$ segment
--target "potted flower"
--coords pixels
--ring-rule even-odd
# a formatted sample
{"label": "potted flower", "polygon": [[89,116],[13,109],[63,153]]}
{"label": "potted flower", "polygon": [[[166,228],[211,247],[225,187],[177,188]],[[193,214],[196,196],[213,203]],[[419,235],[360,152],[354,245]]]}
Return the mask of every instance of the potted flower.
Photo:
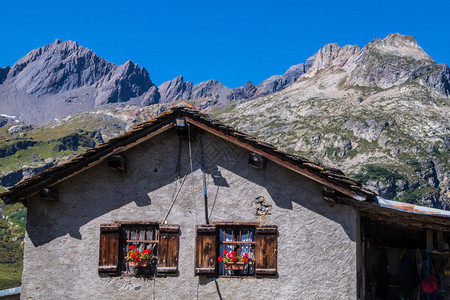
{"label": "potted flower", "polygon": [[223,257],[219,255],[218,261],[222,263],[223,263],[225,271],[226,270],[244,270],[245,266],[247,265],[249,261],[248,257],[248,253],[244,253],[243,255],[237,256],[235,252],[236,251],[230,251],[226,250],[222,253]]}
{"label": "potted flower", "polygon": [[136,250],[134,245],[130,245],[130,251],[128,251],[127,255],[128,265],[131,267],[147,267],[149,263],[149,261],[152,257],[152,250],[150,249],[143,250],[141,253],[137,248]]}

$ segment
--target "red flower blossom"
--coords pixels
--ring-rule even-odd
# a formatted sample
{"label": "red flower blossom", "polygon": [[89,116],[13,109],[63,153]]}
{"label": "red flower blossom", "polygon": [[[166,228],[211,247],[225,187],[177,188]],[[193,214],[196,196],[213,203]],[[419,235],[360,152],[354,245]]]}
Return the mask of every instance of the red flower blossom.
{"label": "red flower blossom", "polygon": [[231,255],[235,255],[235,251],[231,251]]}
{"label": "red flower blossom", "polygon": [[245,257],[243,260],[244,263],[247,263],[248,261],[247,257],[246,259]]}
{"label": "red flower blossom", "polygon": [[246,253],[242,256],[245,258],[249,257],[248,256],[248,253]]}
{"label": "red flower blossom", "polygon": [[135,252],[135,254],[139,254],[140,253],[137,249]]}
{"label": "red flower blossom", "polygon": [[223,258],[222,257],[218,257],[218,261],[221,262],[222,262]]}
{"label": "red flower blossom", "polygon": [[224,256],[228,254],[229,251],[227,250],[226,249],[223,253]]}
{"label": "red flower blossom", "polygon": [[232,258],[231,256],[231,260],[234,262],[235,261],[237,257],[233,256]]}
{"label": "red flower blossom", "polygon": [[131,250],[135,249],[135,247],[136,246],[132,245],[130,247]]}

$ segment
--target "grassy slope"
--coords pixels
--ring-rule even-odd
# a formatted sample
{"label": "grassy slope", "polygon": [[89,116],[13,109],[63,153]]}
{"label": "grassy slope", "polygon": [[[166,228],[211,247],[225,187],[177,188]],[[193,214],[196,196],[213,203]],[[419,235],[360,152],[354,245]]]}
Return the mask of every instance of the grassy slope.
{"label": "grassy slope", "polygon": [[20,204],[17,204],[4,207],[3,215],[6,219],[0,219],[0,289],[5,289],[20,286],[22,273],[23,261],[23,242],[26,218],[26,209]]}

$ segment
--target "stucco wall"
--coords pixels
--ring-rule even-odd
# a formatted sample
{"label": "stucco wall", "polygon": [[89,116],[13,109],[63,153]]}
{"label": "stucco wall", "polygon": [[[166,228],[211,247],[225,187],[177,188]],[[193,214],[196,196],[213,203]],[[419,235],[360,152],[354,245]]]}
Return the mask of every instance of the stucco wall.
{"label": "stucco wall", "polygon": [[199,138],[192,143],[193,173],[190,172],[188,144],[186,140],[182,141],[181,175],[189,174],[168,218],[168,224],[180,224],[179,276],[149,280],[131,277],[100,277],[97,272],[100,224],[123,220],[150,221],[161,221],[168,209],[174,191],[179,140],[174,131],[170,130],[125,152],[128,164],[128,172],[120,173],[112,170],[102,163],[58,185],[60,201],[48,202],[35,198],[29,200],[22,295],[24,299],[146,299],[219,299],[219,291],[223,299],[356,299],[356,211],[349,206],[339,205],[332,207],[322,199],[322,186],[297,174],[269,161],[265,170],[257,170],[247,164],[249,152],[210,134],[203,134],[204,161],[207,170],[210,222],[230,221],[239,222],[258,222],[253,200],[261,195],[273,206],[272,213],[266,223],[278,225],[278,278],[271,279],[241,278],[210,278],[194,276],[195,224],[205,224]]}

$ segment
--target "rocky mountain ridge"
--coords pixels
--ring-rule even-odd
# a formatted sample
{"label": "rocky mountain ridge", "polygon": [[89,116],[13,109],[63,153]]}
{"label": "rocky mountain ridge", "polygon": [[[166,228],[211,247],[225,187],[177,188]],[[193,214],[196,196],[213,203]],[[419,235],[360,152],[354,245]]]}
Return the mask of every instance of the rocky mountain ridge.
{"label": "rocky mountain ridge", "polygon": [[287,150],[330,166],[339,168],[360,180],[384,197],[446,209],[450,209],[449,167],[450,131],[449,88],[448,66],[444,64],[437,65],[417,44],[413,37],[392,34],[385,38],[373,41],[361,49],[357,46],[340,47],[336,44],[329,44],[319,50],[311,67],[301,78],[285,90],[238,105],[219,116],[227,123]]}
{"label": "rocky mountain ridge", "polygon": [[31,51],[11,67],[0,68],[0,112],[6,115],[14,116],[16,120],[25,123],[43,124],[64,118],[70,114],[80,113],[109,103],[127,103],[132,105],[145,106],[183,100],[209,99],[203,106],[222,106],[234,100],[249,99],[277,91],[287,87],[306,72],[311,60],[306,64],[302,64],[291,67],[284,75],[276,75],[262,82],[256,87],[250,82],[241,87],[232,89],[225,86],[217,80],[210,80],[194,85],[191,81],[185,82],[181,75],[170,81],[165,82],[158,87],[151,81],[148,71],[129,61],[119,66],[109,62],[98,56],[91,50],[80,46],[75,42],[69,41],[62,42],[58,38],[54,43]]}

